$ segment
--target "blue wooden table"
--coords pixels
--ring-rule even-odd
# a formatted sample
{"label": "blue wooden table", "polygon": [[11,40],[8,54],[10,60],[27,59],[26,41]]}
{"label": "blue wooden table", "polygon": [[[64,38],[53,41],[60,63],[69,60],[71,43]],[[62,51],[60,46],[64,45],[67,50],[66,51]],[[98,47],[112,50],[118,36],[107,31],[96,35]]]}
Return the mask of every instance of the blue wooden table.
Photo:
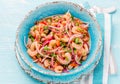
{"label": "blue wooden table", "polygon": [[[32,78],[23,71],[19,65],[15,56],[14,49],[14,44],[16,32],[16,30],[18,26],[25,16],[30,10],[35,8],[37,6],[41,4],[49,1],[49,0],[13,0],[0,0],[0,84],[41,84],[40,82]],[[116,6],[117,10],[117,12],[116,13],[112,15],[112,35],[111,46],[113,54],[115,58],[118,69],[118,71],[117,75],[113,75],[109,76],[108,84],[120,84],[119,82],[120,78],[120,42],[120,4],[119,6],[120,2],[119,0],[85,0],[89,2],[91,6],[96,5],[101,7],[105,7]],[[84,2],[81,0],[71,0],[72,2],[79,3]],[[55,1],[56,0],[52,0],[50,1]]]}

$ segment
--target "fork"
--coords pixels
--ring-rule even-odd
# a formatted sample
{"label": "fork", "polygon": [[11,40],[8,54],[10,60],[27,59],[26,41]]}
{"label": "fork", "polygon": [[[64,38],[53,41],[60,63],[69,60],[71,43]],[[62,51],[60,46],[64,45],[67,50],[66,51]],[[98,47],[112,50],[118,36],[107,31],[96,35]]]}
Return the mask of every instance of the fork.
{"label": "fork", "polygon": [[[94,5],[91,9],[91,11],[93,11],[95,13],[104,13],[111,14],[116,12],[116,8],[114,7],[106,8],[102,8],[95,6]],[[110,50],[110,54],[108,55],[110,55],[109,64],[109,70],[110,74],[116,74],[117,72],[117,66],[114,59],[114,56],[113,56],[111,48],[108,50]],[[109,34],[110,35],[107,34],[108,37],[109,35],[108,41],[109,39],[109,44],[111,39],[110,37],[112,36],[110,36],[111,32],[110,34],[111,30],[110,29]],[[108,47],[110,47],[109,45]]]}

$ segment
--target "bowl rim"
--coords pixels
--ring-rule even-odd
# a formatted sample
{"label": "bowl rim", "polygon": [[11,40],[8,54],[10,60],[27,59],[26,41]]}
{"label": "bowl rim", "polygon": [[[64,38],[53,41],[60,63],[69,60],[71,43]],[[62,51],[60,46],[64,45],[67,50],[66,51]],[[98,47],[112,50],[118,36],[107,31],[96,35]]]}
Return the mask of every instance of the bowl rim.
{"label": "bowl rim", "polygon": [[[14,46],[16,58],[21,68],[29,75],[33,78],[41,82],[47,83],[54,82],[50,80],[45,80],[44,78],[44,80],[38,77],[34,74],[33,75],[34,71],[32,73],[31,69],[28,69],[24,67],[26,66],[22,65],[22,61],[21,63],[20,58],[25,64],[24,60],[22,60],[19,54],[20,53],[16,51],[18,50],[15,48],[17,48],[16,43]],[[90,71],[84,72],[82,73],[84,74],[80,74],[80,75],[75,81],[78,80],[77,81],[81,78],[81,77],[86,75],[89,74],[94,71],[95,68],[98,64],[100,60],[100,56],[99,58],[96,62],[96,64],[95,62],[91,68],[90,66]],[[54,81],[56,83],[62,83],[64,82]],[[75,80],[72,81],[66,82],[69,83],[75,82],[73,81]],[[99,56],[100,55],[101,57],[102,53],[103,52],[100,52]],[[101,51],[103,50],[103,45],[101,48]],[[66,83],[65,81],[64,83]],[[28,65],[27,64],[27,66],[28,66]]]}
{"label": "bowl rim", "polygon": [[[78,4],[76,3],[65,1],[52,1],[54,2],[50,2],[44,3],[36,7],[35,8],[35,9],[29,11],[31,12],[28,12],[27,16],[26,14],[24,18],[18,27],[16,33],[16,38],[15,42],[18,48],[18,50],[20,53],[22,58],[26,63],[28,65],[33,69],[36,71],[37,71],[43,74],[48,74],[54,76],[59,76],[72,75],[73,73],[77,73],[83,70],[91,64],[94,63],[95,59],[96,56],[99,51],[102,44],[102,36],[101,32],[100,27],[97,20],[96,19],[92,13],[91,15],[91,12],[86,9]],[[68,73],[53,73],[47,72],[43,70],[41,70],[34,66],[29,63],[26,59],[22,52],[18,43],[19,43],[18,40],[18,34],[21,27],[21,26],[24,22],[31,14],[31,13],[35,11],[43,6],[47,5],[48,4],[56,4],[57,3],[64,3],[72,5],[77,7],[81,9],[82,10],[84,10],[84,12],[88,13],[93,21],[94,21],[97,29],[98,29],[99,35],[98,46],[96,50],[95,49],[95,53],[93,57],[95,58],[91,58],[90,62],[85,64],[84,66],[79,67]]]}

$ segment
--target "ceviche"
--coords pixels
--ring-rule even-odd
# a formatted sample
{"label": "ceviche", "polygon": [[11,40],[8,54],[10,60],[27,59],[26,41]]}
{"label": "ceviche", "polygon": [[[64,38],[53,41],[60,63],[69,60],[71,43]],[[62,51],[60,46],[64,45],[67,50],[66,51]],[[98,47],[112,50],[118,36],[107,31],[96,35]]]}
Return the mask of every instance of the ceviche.
{"label": "ceviche", "polygon": [[59,15],[51,16],[35,22],[35,24],[30,30],[28,37],[27,48],[27,52],[33,60],[33,61],[37,63],[41,66],[45,68],[53,71],[57,73],[67,72],[72,69],[76,68],[81,65],[81,63],[87,59],[87,56],[89,52],[89,41],[90,37],[88,31],[89,24],[86,22],[84,22],[77,18],[72,16],[68,10],[68,12],[62,15]]}

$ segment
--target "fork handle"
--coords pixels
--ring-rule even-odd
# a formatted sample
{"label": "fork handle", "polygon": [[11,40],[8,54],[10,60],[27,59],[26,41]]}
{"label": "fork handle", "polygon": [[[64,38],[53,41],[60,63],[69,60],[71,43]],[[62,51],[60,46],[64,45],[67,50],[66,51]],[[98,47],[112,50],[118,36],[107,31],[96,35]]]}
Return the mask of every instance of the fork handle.
{"label": "fork handle", "polygon": [[117,66],[114,58],[111,50],[110,51],[110,62],[109,66],[110,72],[108,72],[112,75],[118,74],[117,73]]}

